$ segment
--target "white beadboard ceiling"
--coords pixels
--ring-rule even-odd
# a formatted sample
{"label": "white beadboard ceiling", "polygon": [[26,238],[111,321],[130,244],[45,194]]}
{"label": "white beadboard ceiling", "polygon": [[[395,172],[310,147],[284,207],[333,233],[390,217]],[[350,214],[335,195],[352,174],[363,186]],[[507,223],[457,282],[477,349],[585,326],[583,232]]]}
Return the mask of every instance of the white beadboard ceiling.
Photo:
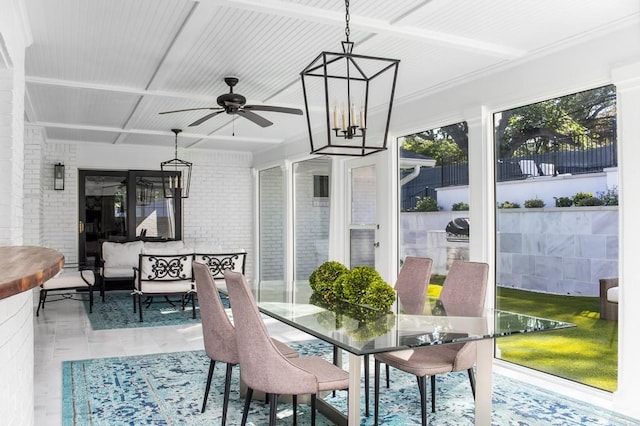
{"label": "white beadboard ceiling", "polygon": [[[258,113],[274,123],[265,129],[243,118],[221,114],[196,127],[186,127],[208,112],[199,111],[160,115],[160,111],[215,106],[217,96],[229,92],[222,78],[235,75],[240,80],[234,91],[247,97],[247,103],[304,108],[299,72],[322,51],[340,51],[340,41],[344,39],[345,9],[342,0],[25,0],[34,43],[26,51],[26,122],[45,127],[47,140],[172,147],[175,138],[170,128],[183,128],[178,142],[182,148],[222,149],[257,152],[287,141],[308,137],[304,116],[267,112]],[[350,0],[351,41],[355,41],[355,54],[401,59],[395,103],[489,70],[495,70],[532,55],[623,25],[640,24],[640,2],[636,0],[406,0]]]}

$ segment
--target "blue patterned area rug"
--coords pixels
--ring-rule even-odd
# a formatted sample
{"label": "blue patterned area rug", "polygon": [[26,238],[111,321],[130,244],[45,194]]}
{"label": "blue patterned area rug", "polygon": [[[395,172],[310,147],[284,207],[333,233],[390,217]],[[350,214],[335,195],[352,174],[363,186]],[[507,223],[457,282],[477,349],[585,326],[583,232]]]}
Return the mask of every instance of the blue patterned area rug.
{"label": "blue patterned area rug", "polygon": [[[205,425],[220,424],[225,365],[217,365],[205,413],[200,413],[209,361],[204,351],[193,351],[140,356],[68,361],[63,363],[63,425]],[[494,373],[493,412],[493,425],[636,425],[640,423],[613,413]],[[436,413],[428,413],[428,424],[436,426],[473,424],[473,400],[466,372],[437,376]],[[381,425],[420,425],[420,405],[415,377],[392,369],[390,389],[381,388]],[[239,425],[244,401],[240,396],[238,388],[239,374],[236,367],[234,371],[227,425]],[[331,360],[332,348],[323,342],[311,341],[290,344],[302,354],[321,355]],[[252,403],[248,424],[263,425],[268,423],[268,405],[259,400]],[[291,424],[291,404],[279,403],[279,424]],[[301,426],[310,424],[309,406],[301,404],[298,408],[298,422]],[[346,392],[338,392],[335,397],[329,397],[328,401],[341,410],[346,411]],[[373,405],[370,418],[362,418],[362,425],[373,425]],[[320,414],[316,424],[325,425],[332,424]]]}
{"label": "blue patterned area rug", "polygon": [[94,295],[95,299],[92,313],[89,313],[89,301],[84,302],[86,312],[93,330],[100,330],[124,328],[151,327],[190,324],[200,324],[200,319],[198,307],[196,300],[196,319],[192,318],[191,302],[187,304],[186,309],[182,310],[179,298],[170,296],[170,300],[177,299],[172,307],[162,296],[154,298],[154,302],[147,307],[143,303],[143,322],[139,322],[139,314],[133,312],[133,300],[130,291],[110,291],[105,294],[105,302],[101,301],[98,295]]}

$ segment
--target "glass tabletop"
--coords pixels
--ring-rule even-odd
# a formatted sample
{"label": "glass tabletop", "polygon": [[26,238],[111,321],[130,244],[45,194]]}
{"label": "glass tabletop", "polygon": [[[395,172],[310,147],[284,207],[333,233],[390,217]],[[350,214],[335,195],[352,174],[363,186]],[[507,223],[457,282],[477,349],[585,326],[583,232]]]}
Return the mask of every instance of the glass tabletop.
{"label": "glass tabletop", "polygon": [[254,287],[253,292],[260,310],[267,315],[356,355],[363,355],[422,346],[456,343],[496,338],[525,333],[539,332],[574,327],[574,324],[522,314],[492,309],[485,310],[481,317],[450,315],[446,312],[457,312],[456,306],[445,306],[437,299],[427,299],[423,301],[407,301],[397,300],[388,312],[378,312],[363,306],[355,306],[346,304],[332,305],[330,310],[310,289],[306,291],[304,283],[288,286],[280,282],[263,283]]}

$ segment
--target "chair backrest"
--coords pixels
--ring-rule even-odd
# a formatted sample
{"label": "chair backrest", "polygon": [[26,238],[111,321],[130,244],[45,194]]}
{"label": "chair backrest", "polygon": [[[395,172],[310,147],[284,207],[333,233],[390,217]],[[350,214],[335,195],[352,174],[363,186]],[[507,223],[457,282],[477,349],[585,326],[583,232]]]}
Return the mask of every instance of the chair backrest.
{"label": "chair backrest", "polygon": [[193,254],[189,253],[183,254],[139,254],[138,277],[138,281],[177,281],[192,280],[192,268]]}
{"label": "chair backrest", "polygon": [[277,348],[270,337],[257,306],[254,298],[250,291],[244,275],[231,271],[226,271],[225,276],[235,325],[237,346],[239,355],[241,377],[244,383],[252,389],[268,393],[287,394],[301,394],[317,392],[318,382],[315,375],[295,366],[288,361]]}
{"label": "chair backrest", "polygon": [[200,262],[206,265],[210,271],[211,276],[215,279],[224,279],[224,275],[225,271],[230,270],[244,274],[247,254],[246,252],[234,252],[230,253],[196,253],[194,257],[196,262]]}
{"label": "chair backrest", "polygon": [[454,261],[451,266],[444,281],[442,290],[439,298],[446,310],[447,315],[460,316],[481,316],[484,310],[488,276],[488,264],[479,262],[459,261]]}
{"label": "chair backrest", "polygon": [[211,275],[207,266],[198,262],[193,262],[193,269],[199,304],[205,350],[208,356],[213,360],[232,364],[239,364],[239,359],[236,344],[235,329],[228,317],[223,305],[214,280]]}
{"label": "chair backrest", "polygon": [[421,314],[424,309],[426,298],[426,294],[431,275],[433,261],[429,258],[407,256],[404,261],[399,273],[394,287],[398,295],[403,312],[410,314]]}

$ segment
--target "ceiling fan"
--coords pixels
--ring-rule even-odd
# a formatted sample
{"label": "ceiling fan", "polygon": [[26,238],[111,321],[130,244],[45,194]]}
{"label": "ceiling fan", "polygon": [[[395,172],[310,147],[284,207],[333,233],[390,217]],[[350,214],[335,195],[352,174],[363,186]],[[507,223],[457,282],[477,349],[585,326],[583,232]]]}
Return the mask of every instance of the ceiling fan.
{"label": "ceiling fan", "polygon": [[199,110],[209,110],[214,111],[189,124],[189,127],[197,126],[223,112],[232,115],[236,114],[249,120],[262,127],[267,127],[273,124],[272,122],[259,115],[252,111],[263,111],[284,113],[302,115],[302,110],[294,108],[283,107],[263,105],[246,105],[246,98],[240,94],[234,93],[233,89],[239,80],[235,77],[225,77],[224,80],[230,89],[229,93],[218,96],[217,101],[218,107],[202,107],[160,112],[159,114],[166,114]]}

